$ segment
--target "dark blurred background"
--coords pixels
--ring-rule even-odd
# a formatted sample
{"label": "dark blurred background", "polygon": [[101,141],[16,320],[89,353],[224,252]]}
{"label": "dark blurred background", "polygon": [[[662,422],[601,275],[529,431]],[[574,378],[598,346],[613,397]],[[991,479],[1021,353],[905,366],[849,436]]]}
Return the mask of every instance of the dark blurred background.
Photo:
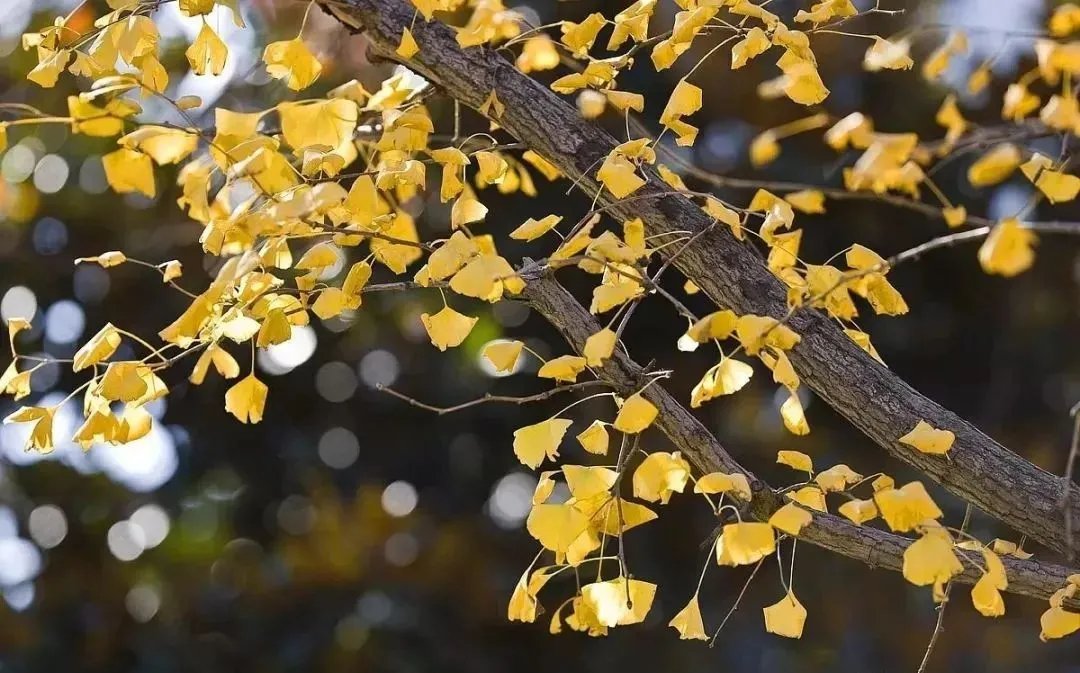
{"label": "dark blurred background", "polygon": [[[239,425],[223,409],[224,384],[212,375],[203,387],[191,388],[181,367],[166,377],[173,390],[153,408],[160,422],[149,437],[125,447],[97,446],[86,453],[66,442],[48,457],[24,452],[25,430],[5,425],[0,437],[0,671],[542,671],[546,670],[915,671],[937,617],[929,591],[911,586],[899,576],[800,545],[794,583],[810,614],[802,641],[765,634],[760,610],[783,593],[773,565],[762,570],[714,648],[680,640],[666,624],[694,590],[712,523],[701,504],[677,496],[658,521],[627,536],[633,574],[661,585],[648,622],[601,639],[547,633],[547,614],[532,625],[506,622],[506,600],[537,548],[523,526],[535,480],[511,452],[512,431],[562,407],[567,398],[531,407],[490,405],[439,418],[376,391],[379,382],[434,404],[454,404],[490,391],[522,395],[545,387],[529,375],[493,378],[478,353],[492,338],[525,338],[541,354],[567,351],[552,330],[520,304],[466,305],[482,318],[464,346],[442,355],[429,345],[417,316],[439,303],[434,293],[368,295],[356,314],[298,331],[292,341],[259,355],[259,371],[272,386],[264,423]],[[1010,281],[981,273],[972,246],[941,250],[891,275],[913,309],[903,318],[862,320],[887,364],[912,384],[1047,470],[1062,472],[1071,425],[1067,409],[1080,399],[1080,247],[1075,240],[1043,238],[1034,269]],[[77,137],[55,125],[15,131],[0,163],[0,315],[32,317],[33,329],[19,340],[22,352],[67,357],[107,320],[150,338],[186,305],[148,270],[127,264],[107,271],[72,260],[115,248],[154,263],[180,258],[188,287],[203,286],[209,266],[198,248],[199,227],[178,212],[172,171],[158,172],[159,199],[119,197],[106,189],[100,158],[112,141]],[[814,135],[784,141],[782,157],[760,172],[749,167],[745,151],[755,133],[807,113],[786,101],[761,102],[753,93],[757,82],[774,74],[771,55],[734,74],[723,51],[695,76],[706,90],[698,145],[684,157],[718,173],[838,186],[843,162]],[[806,451],[820,467],[844,461],[860,472],[915,477],[806,393],[811,435],[796,439],[781,427],[775,386],[759,374],[743,393],[708,404],[699,415],[740,460],[775,484],[793,480],[772,461],[781,447]],[[262,44],[295,35],[304,2],[241,1],[249,28],[237,31],[223,8],[210,18],[233,48],[225,77],[213,80],[188,75],[182,52],[199,27],[169,4],[157,16],[175,96],[199,94],[206,105],[248,110],[268,108],[289,94],[258,66]],[[888,35],[920,21],[992,28],[971,38],[973,52],[953,63],[945,82],[958,87],[982,60],[994,58],[995,81],[987,93],[960,99],[965,115],[979,123],[996,124],[1003,88],[1032,65],[1031,40],[1005,36],[1000,30],[1038,30],[1052,5],[1039,0],[908,2],[906,15],[854,21],[847,29]],[[1005,618],[982,619],[956,590],[929,671],[1080,671],[1080,639],[1039,643],[1039,601],[1008,597]],[[918,71],[865,75],[859,65],[868,42],[834,35],[814,38],[830,96],[822,107],[837,117],[861,109],[884,131],[918,131],[927,140],[942,136],[932,117],[947,89],[921,81]],[[855,241],[889,255],[944,232],[943,222],[869,202],[830,203],[828,215],[797,217],[805,229],[803,258],[820,261]],[[0,5],[0,98],[62,113],[72,80],[46,92],[24,81],[33,58],[18,47],[19,34],[73,8],[69,0],[4,0]],[[627,333],[637,359],[677,370],[666,386],[686,399],[711,355],[678,353],[673,344],[686,327],[662,301],[649,301],[638,312]],[[327,67],[316,94],[355,76],[372,87],[394,67],[366,62],[363,38],[349,38],[316,9],[304,33]],[[965,181],[971,154],[946,164],[933,179],[971,213],[1001,218],[1021,209],[1032,191],[1023,178],[977,193]],[[503,236],[530,215],[554,212],[575,219],[589,207],[580,193],[564,199],[567,184],[538,181],[543,204],[518,196],[484,195],[492,214],[483,229]],[[646,119],[656,119],[676,78],[704,53],[705,41],[659,76],[645,60],[619,84],[649,99]],[[618,12],[625,2],[530,0],[510,3],[534,23]],[[707,628],[716,628],[750,570],[711,568],[701,598]],[[53,404],[78,384],[71,374],[51,365],[34,375],[34,399]],[[433,199],[412,204],[425,239],[446,231],[448,209]],[[540,594],[549,611],[573,592],[572,581],[560,577]],[[970,529],[982,539],[1016,536],[976,512]],[[919,29],[912,53],[924,57],[948,32]],[[78,405],[68,404],[56,423],[59,442],[74,430]],[[963,504],[932,488],[953,526],[962,518]],[[1039,208],[1032,219],[1078,219],[1076,207]],[[675,5],[661,0],[651,32],[670,26]],[[776,0],[768,8],[787,18],[806,4]],[[104,5],[92,1],[81,11],[88,25]],[[450,106],[435,101],[432,114],[445,123]],[[686,300],[700,314],[710,309],[700,295]],[[645,438],[648,449],[668,449],[658,434]],[[168,112],[146,100],[147,119]],[[751,191],[721,194],[744,205]],[[1055,155],[1061,141],[1047,138],[1043,151]],[[576,271],[566,271],[566,282],[584,288]]]}

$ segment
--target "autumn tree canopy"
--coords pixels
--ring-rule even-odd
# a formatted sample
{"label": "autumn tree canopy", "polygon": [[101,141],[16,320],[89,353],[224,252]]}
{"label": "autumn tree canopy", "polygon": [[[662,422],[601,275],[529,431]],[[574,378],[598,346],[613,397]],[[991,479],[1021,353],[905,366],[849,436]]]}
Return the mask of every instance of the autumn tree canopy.
{"label": "autumn tree canopy", "polygon": [[[715,518],[707,563],[686,562],[698,586],[661,617],[682,639],[713,640],[727,621],[702,619],[701,585],[733,566],[780,566],[774,601],[760,606],[764,631],[799,639],[815,614],[799,600],[798,541],[896,572],[940,603],[963,596],[983,617],[1001,617],[1016,601],[1041,600],[1040,638],[1059,639],[1080,630],[1080,494],[1073,481],[1080,429],[1054,451],[1051,472],[904,382],[875,347],[875,327],[919,311],[892,272],[954,247],[989,275],[1018,283],[1050,247],[1075,245],[1080,225],[1061,215],[1080,193],[1072,152],[1080,117],[1073,77],[1080,74],[1080,5],[1057,3],[1036,32],[997,31],[1026,67],[1001,75],[991,54],[960,81],[950,75],[983,27],[916,22],[894,33],[905,7],[844,0],[786,4],[743,0],[642,0],[544,25],[499,0],[309,0],[286,38],[265,44],[258,67],[279,84],[271,104],[255,108],[177,94],[175,65],[156,22],[168,0],[88,2],[21,37],[37,62],[25,77],[38,88],[73,87],[64,109],[11,100],[0,104],[0,140],[6,146],[48,124],[104,144],[103,174],[114,193],[154,199],[175,193],[175,208],[195,231],[208,276],[173,258],[145,259],[122,249],[76,259],[78,265],[138,267],[176,311],[154,334],[135,332],[118,319],[97,326],[70,358],[35,355],[23,340],[32,322],[12,315],[7,324],[11,355],[0,390],[22,404],[5,421],[29,426],[27,451],[52,452],[57,409],[68,404],[82,413],[72,439],[85,449],[140,440],[156,422],[147,406],[177,386],[226,379],[225,392],[191,391],[182,404],[221,407],[243,425],[263,422],[276,389],[254,367],[258,352],[289,342],[297,328],[362,313],[376,295],[416,293],[439,300],[412,325],[448,357],[467,343],[482,316],[498,303],[524,304],[566,339],[562,352],[543,354],[524,335],[484,340],[482,365],[496,375],[540,378],[529,395],[490,393],[452,407],[388,386],[380,394],[444,418],[483,405],[535,406],[548,399],[566,400],[554,413],[538,410],[501,443],[537,478],[525,529],[538,545],[507,600],[507,618],[596,636],[647,620],[659,588],[624,549],[639,527],[680,526],[665,514],[673,500],[693,501]],[[779,421],[792,441],[810,434],[826,405],[877,448],[849,467],[788,447],[774,453],[786,480],[767,484],[702,415],[710,406],[731,404],[754,379],[777,393]],[[877,127],[870,113],[841,95],[822,63],[855,49],[869,78],[904,77],[933,86],[932,132]],[[724,77],[747,76],[770,112],[738,151],[749,162],[746,172],[713,170],[695,159],[710,94],[723,96]],[[841,227],[834,211],[853,201],[935,225],[917,245],[883,250],[855,239],[821,254],[816,227]],[[219,35],[222,16],[243,27],[243,0],[177,0],[178,11],[200,26],[179,61],[196,78],[220,78],[234,54]],[[363,73],[327,68],[305,36],[315,13],[336,20],[351,49],[369,51]],[[34,403],[34,373],[58,362],[79,379],[68,396],[51,404]],[[830,154],[794,179],[774,179],[765,173],[800,143]],[[642,306],[683,333],[659,354],[642,339]],[[986,212],[983,197],[1005,183],[1022,185],[1030,196],[1009,212]],[[505,194],[533,197],[528,218],[509,220],[497,203]],[[1001,536],[981,538],[967,526],[974,512],[1001,523]],[[967,507],[964,517],[948,516],[928,487],[941,488]],[[637,89],[643,73],[670,75],[667,90]],[[569,214],[553,194],[583,195],[586,207]],[[708,351],[711,367],[689,371],[683,354]],[[920,473],[916,479],[894,477],[900,463]],[[963,185],[939,177],[960,167]]]}

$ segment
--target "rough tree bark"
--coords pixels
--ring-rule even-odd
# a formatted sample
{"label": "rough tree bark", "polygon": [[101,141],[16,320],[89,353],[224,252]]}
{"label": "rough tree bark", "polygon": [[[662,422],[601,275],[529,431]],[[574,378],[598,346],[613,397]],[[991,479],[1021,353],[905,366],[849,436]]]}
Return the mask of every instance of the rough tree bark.
{"label": "rough tree bark", "polygon": [[[737,462],[710,431],[687,409],[659,385],[650,385],[642,394],[660,410],[655,424],[701,472],[740,472],[747,475],[754,496],[746,511],[755,519],[764,521],[785,502],[771,487]],[[896,571],[902,569],[904,551],[912,540],[870,527],[855,525],[840,517],[813,511],[813,521],[800,532],[799,539],[870,565]],[[530,306],[554,326],[574,349],[580,353],[587,338],[602,327],[582,305],[553,278],[545,277],[529,282],[524,295]],[[1076,571],[1056,564],[1004,557],[1010,592],[1044,599],[1063,586],[1066,577]],[[649,379],[646,370],[617,348],[615,353],[597,372],[599,377],[626,397],[640,390]],[[965,560],[965,572],[955,577],[957,581],[973,585],[981,576],[981,570]]]}
{"label": "rough tree bark", "polygon": [[[821,312],[803,309],[788,324],[803,337],[790,358],[803,381],[858,429],[897,458],[925,473],[952,493],[1026,535],[1058,551],[1067,545],[1061,500],[1064,488],[1061,479],[1015,454],[955,414],[921,394],[861,350]],[[406,0],[317,0],[322,7],[353,31],[364,31],[376,53],[392,60],[404,29],[410,27],[422,49],[407,64],[456,99],[473,108],[480,108],[494,89],[506,110],[497,121],[506,131],[551,162],[589,191],[600,190],[595,175],[598,165],[618,142],[598,126],[581,118],[574,107],[531,78],[523,74],[497,52],[484,47],[460,48],[450,27],[437,21],[425,22]],[[674,265],[693,281],[719,306],[745,313],[782,317],[786,312],[785,289],[748,246],[739,241],[724,227],[713,227],[677,258]],[[639,196],[669,191],[655,172],[646,171],[650,183],[634,194],[633,203],[616,203],[606,192],[601,198],[616,218],[642,217],[649,236],[675,231],[698,232],[710,225],[712,220],[690,199],[679,194],[646,199]],[[922,453],[897,441],[920,420],[953,431],[957,437],[947,459]],[[1073,488],[1068,504],[1075,520],[1080,518],[1080,492]]]}

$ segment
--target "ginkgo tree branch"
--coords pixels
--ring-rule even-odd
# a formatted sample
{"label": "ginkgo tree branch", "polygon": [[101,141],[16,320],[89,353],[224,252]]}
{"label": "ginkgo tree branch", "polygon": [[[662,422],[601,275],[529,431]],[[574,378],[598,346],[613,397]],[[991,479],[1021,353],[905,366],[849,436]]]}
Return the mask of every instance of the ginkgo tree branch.
{"label": "ginkgo tree branch", "polygon": [[[783,503],[782,498],[767,484],[737,462],[710,431],[684,406],[659,384],[644,386],[650,379],[648,372],[617,348],[611,358],[596,370],[597,375],[619,393],[628,396],[644,388],[643,395],[660,410],[655,424],[698,470],[704,473],[716,471],[746,473],[754,497],[746,510],[753,518],[764,521]],[[857,526],[840,517],[813,511],[813,521],[801,530],[799,538],[822,548],[876,567],[897,571],[902,569],[904,551],[913,540],[867,526]],[[575,351],[581,352],[587,338],[601,327],[582,305],[550,275],[529,282],[524,294],[530,306],[554,326]],[[1062,587],[1068,576],[1076,571],[1056,564],[1003,556],[1009,582],[1008,592],[1045,599]],[[965,571],[954,580],[971,585],[980,578],[982,571],[965,559]]]}
{"label": "ginkgo tree branch", "polygon": [[[820,311],[801,311],[789,324],[803,338],[789,357],[803,381],[852,424],[895,457],[920,470],[954,494],[1037,541],[1059,550],[1066,546],[1061,479],[1023,459],[952,412],[924,396],[862,350]],[[353,32],[365,31],[376,53],[393,60],[404,29],[409,27],[421,49],[407,64],[463,104],[481,108],[494,90],[505,110],[496,121],[515,138],[553,163],[571,179],[592,192],[601,190],[594,172],[618,142],[598,126],[582,118],[575,108],[487,47],[460,48],[450,27],[438,21],[426,22],[406,0],[315,0]],[[786,290],[749,247],[736,239],[726,227],[716,227],[678,257],[675,265],[718,305],[738,312],[782,317],[786,312]],[[642,218],[649,236],[679,231],[695,234],[713,221],[691,199],[675,195],[620,205],[606,192],[600,199],[612,205],[611,214],[622,219]],[[921,420],[956,434],[948,457],[924,454],[897,441]],[[645,169],[649,182],[634,195],[667,189],[655,172]],[[1080,518],[1080,494],[1074,490],[1067,498],[1067,508]]]}

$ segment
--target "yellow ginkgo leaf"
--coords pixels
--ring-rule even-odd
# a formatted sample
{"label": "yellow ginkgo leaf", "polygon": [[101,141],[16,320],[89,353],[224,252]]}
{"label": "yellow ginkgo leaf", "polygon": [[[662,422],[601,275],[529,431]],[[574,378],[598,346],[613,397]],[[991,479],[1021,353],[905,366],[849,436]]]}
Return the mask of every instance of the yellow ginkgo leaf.
{"label": "yellow ginkgo leaf", "polygon": [[793,434],[798,435],[805,435],[809,433],[810,429],[805,417],[804,410],[797,394],[791,393],[788,398],[781,406],[780,413],[786,429]]}
{"label": "yellow ginkgo leaf", "polygon": [[256,338],[256,345],[261,348],[286,342],[292,337],[292,326],[283,309],[277,309],[269,312],[263,321]]}
{"label": "yellow ginkgo leaf", "polygon": [[238,377],[240,371],[238,362],[226,351],[214,342],[202,352],[188,379],[195,385],[201,385],[212,363],[222,378],[231,379]]}
{"label": "yellow ginkgo leaf", "polygon": [[134,402],[147,392],[147,380],[151,374],[149,367],[137,362],[125,361],[127,362],[113,362],[108,365],[99,385],[98,394],[107,399],[113,401]]}
{"label": "yellow ginkgo leaf", "polygon": [[877,476],[872,480],[871,485],[874,492],[875,493],[895,488],[895,481],[890,475],[882,474]]}
{"label": "yellow ginkgo leaf", "polygon": [[228,49],[226,45],[204,19],[202,27],[196,38],[186,51],[185,54],[193,72],[197,75],[211,74],[215,76],[220,74],[224,69],[228,55]]}
{"label": "yellow ginkgo leaf", "polygon": [[910,583],[920,586],[946,582],[955,575],[963,571],[963,566],[954,551],[952,539],[946,531],[940,528],[927,531],[922,537],[911,544],[903,553],[903,575]]}
{"label": "yellow ginkgo leaf", "polygon": [[898,489],[889,486],[874,490],[874,500],[882,516],[891,529],[897,532],[908,532],[928,520],[937,519],[942,516],[942,512],[930,497],[921,482],[911,482]]}
{"label": "yellow ginkgo leaf", "polygon": [[765,627],[767,631],[784,637],[798,639],[802,635],[807,614],[805,607],[800,603],[793,593],[789,593],[775,604],[763,608]]}
{"label": "yellow ginkgo leaf", "polygon": [[825,196],[822,191],[813,189],[806,189],[789,193],[784,196],[784,200],[791,204],[795,209],[808,214],[820,214],[825,212]]}
{"label": "yellow ginkgo leaf", "polygon": [[284,81],[287,87],[295,91],[303,90],[315,82],[322,72],[322,65],[306,46],[300,37],[290,40],[274,42],[267,45],[262,56],[270,77]]}
{"label": "yellow ginkgo leaf", "polygon": [[719,493],[732,494],[741,499],[749,502],[752,498],[752,492],[747,477],[740,473],[729,473],[715,472],[704,475],[697,480],[694,487],[694,493],[714,494]]}
{"label": "yellow ginkgo leaf", "polygon": [[609,328],[605,328],[591,335],[587,338],[582,351],[589,367],[599,367],[603,366],[604,361],[611,357],[616,345],[617,339],[617,334]]}
{"label": "yellow ginkgo leaf", "polygon": [[[727,338],[735,331],[737,323],[737,316],[731,310],[722,310],[710,314],[698,320],[686,333],[686,337],[697,343],[705,343],[710,340],[715,339],[721,340]],[[679,350],[692,350],[684,347]]]}
{"label": "yellow ginkgo leaf", "polygon": [[556,553],[559,562],[577,538],[589,528],[589,518],[569,504],[540,504],[533,507],[526,521],[527,531],[547,549]]}
{"label": "yellow ginkgo leaf", "polygon": [[754,58],[771,48],[772,44],[767,35],[761,28],[755,26],[749,30],[744,38],[733,45],[732,50],[732,61],[731,66],[732,70],[741,68]]}
{"label": "yellow ginkgo leaf", "polygon": [[144,437],[151,431],[153,424],[153,416],[144,407],[128,405],[122,415],[116,420],[111,441],[120,444],[124,444],[135,441]]}
{"label": "yellow ginkgo leaf", "polygon": [[72,437],[73,441],[81,446],[84,450],[99,442],[116,440],[117,433],[117,420],[106,407],[89,413],[86,417],[84,422],[76,431]]}
{"label": "yellow ginkgo leaf", "polygon": [[610,498],[605,497],[605,503],[601,510],[602,524],[598,526],[599,530],[607,536],[617,536],[621,533],[659,518],[656,513],[643,505],[625,500],[621,500],[617,503]]}
{"label": "yellow ginkgo leaf", "polygon": [[[283,102],[276,107],[281,121],[282,133],[287,144],[295,149],[316,146],[336,148],[340,146],[351,138],[356,126],[359,112],[355,102],[345,99],[331,99],[305,103]],[[403,178],[408,174],[408,168],[404,168],[397,175]],[[359,183],[366,187],[370,183],[366,180]],[[383,231],[388,235],[393,236],[389,231]],[[424,164],[416,164],[422,169]]]}
{"label": "yellow ginkgo leaf", "polygon": [[245,315],[235,313],[225,316],[219,324],[221,331],[221,335],[234,341],[240,344],[258,334],[260,328],[259,321]]}
{"label": "yellow ginkgo leaf", "polygon": [[606,424],[596,419],[588,428],[577,435],[576,438],[581,445],[587,452],[599,455],[605,455],[609,447],[609,434],[606,428]]}
{"label": "yellow ginkgo leaf", "polygon": [[151,199],[155,197],[156,191],[153,169],[153,163],[149,155],[127,148],[121,148],[103,156],[102,161],[107,182],[116,192],[120,194],[138,192]]}
{"label": "yellow ginkgo leaf", "polygon": [[585,369],[587,362],[584,357],[568,355],[563,355],[548,361],[538,370],[537,377],[552,379],[562,382],[572,383],[576,380],[578,375]]}
{"label": "yellow ginkgo leaf", "polygon": [[823,491],[815,486],[804,486],[796,490],[785,494],[787,498],[802,505],[807,508],[823,512],[827,511],[826,501]]}
{"label": "yellow ginkgo leaf", "polygon": [[100,363],[113,355],[121,343],[122,338],[119,332],[110,322],[103,327],[74,354],[72,369],[75,373],[88,367]]}
{"label": "yellow ginkgo leaf", "polygon": [[312,313],[323,320],[328,320],[337,316],[346,310],[354,310],[360,306],[359,298],[349,295],[339,288],[335,287],[329,287],[321,290],[311,308]]}
{"label": "yellow ginkgo leaf", "polygon": [[36,450],[42,453],[49,453],[54,450],[53,433],[53,422],[55,415],[56,407],[22,407],[5,418],[3,423],[34,423],[27,441],[26,446],[27,450]]}
{"label": "yellow ginkgo leaf", "polygon": [[953,444],[955,437],[954,433],[948,430],[937,429],[921,419],[910,432],[899,438],[899,442],[909,445],[921,452],[929,454],[940,455],[946,454]]}
{"label": "yellow ginkgo leaf", "polygon": [[478,222],[484,219],[488,212],[488,208],[467,191],[454,202],[451,212],[451,228],[458,229],[472,223]]}
{"label": "yellow ginkgo leaf", "polygon": [[774,318],[749,314],[738,317],[736,329],[736,335],[744,349],[751,355],[756,355],[766,345],[782,350],[789,350],[799,343],[801,339],[799,335],[785,325],[781,324]]}
{"label": "yellow ginkgo leaf", "polygon": [[556,483],[553,477],[560,472],[559,470],[541,471],[532,499],[532,505],[542,504],[547,501],[552,494],[556,485]]}
{"label": "yellow ginkgo leaf", "polygon": [[943,218],[945,219],[947,225],[951,228],[962,226],[967,220],[967,212],[964,206],[945,207],[942,211]]}
{"label": "yellow ginkgo leaf", "polygon": [[658,409],[639,393],[626,399],[620,408],[613,425],[617,430],[629,434],[640,433],[651,425],[658,415]]}
{"label": "yellow ginkgo leaf", "polygon": [[650,502],[660,502],[666,505],[673,492],[682,492],[690,476],[690,465],[679,453],[654,452],[648,455],[636,469],[632,479],[634,496]]}
{"label": "yellow ginkgo leaf", "polygon": [[[703,210],[709,215],[730,228],[732,232],[738,239],[743,240],[745,235],[742,229],[742,217],[734,210],[723,203],[719,200],[710,196],[706,198]],[[732,329],[734,329],[734,313],[729,310],[719,312],[722,313],[729,313],[732,317]],[[661,175],[664,175],[665,167],[661,166]],[[685,184],[680,188],[685,190]]]}
{"label": "yellow ginkgo leaf", "polygon": [[857,525],[859,525],[876,517],[878,512],[876,506],[872,500],[852,500],[844,503],[838,508],[837,512]]}
{"label": "yellow ginkgo leaf", "polygon": [[508,162],[498,153],[486,151],[475,152],[473,157],[476,161],[478,167],[477,178],[480,184],[490,185],[503,183],[508,173],[509,167]]}
{"label": "yellow ginkgo leaf", "polygon": [[259,423],[262,419],[268,391],[267,386],[257,379],[254,374],[250,374],[234,385],[226,392],[225,401],[225,409],[243,423]]}
{"label": "yellow ginkgo leaf", "polygon": [[760,167],[768,164],[778,158],[781,152],[781,148],[778,142],[775,134],[770,131],[766,131],[756,136],[752,141],[749,148],[749,154],[752,165],[756,167]]}
{"label": "yellow ginkgo leaf", "polygon": [[699,602],[698,594],[695,593],[686,606],[672,618],[668,625],[678,631],[681,640],[708,640],[708,636],[705,632]]}
{"label": "yellow ginkgo leaf", "polygon": [[1022,227],[1016,218],[1008,218],[995,225],[979,249],[978,256],[981,267],[988,273],[997,274],[1009,277],[1016,275],[1026,270],[1033,264],[1035,256],[1033,246],[1036,241],[1036,235],[1031,231]]}
{"label": "yellow ginkgo leaf", "polygon": [[448,240],[429,255],[428,262],[428,272],[431,279],[436,280],[442,280],[455,274],[473,257],[478,253],[478,247],[474,240],[461,231],[455,231]]}
{"label": "yellow ginkgo leaf", "polygon": [[656,584],[621,577],[616,579],[602,582],[597,582],[583,586],[581,590],[582,598],[588,609],[594,613],[598,622],[607,627],[639,623],[644,620],[652,605],[656,590]]}
{"label": "yellow ginkgo leaf", "polygon": [[894,42],[878,37],[864,55],[863,65],[866,70],[873,72],[885,69],[909,69],[915,64],[909,55],[910,43],[906,38]]}
{"label": "yellow ginkgo leaf", "polygon": [[1041,192],[1046,195],[1050,203],[1060,203],[1074,200],[1080,192],[1080,177],[1073,175],[1051,170],[1044,170],[1036,181],[1036,185]]}
{"label": "yellow ginkgo leaf", "polygon": [[31,382],[32,370],[29,369],[23,372],[19,372],[17,368],[17,363],[13,361],[0,376],[0,394],[10,394],[17,401],[27,396],[31,393]]}
{"label": "yellow ginkgo leaf", "polygon": [[535,71],[551,70],[559,65],[559,55],[554,42],[548,35],[542,33],[537,36],[529,39],[524,43],[521,54],[517,58],[515,62],[519,70],[526,74]]}
{"label": "yellow ginkgo leaf", "polygon": [[597,466],[564,465],[562,471],[565,477],[567,486],[573,498],[580,500],[585,500],[601,494],[610,494],[611,489],[618,477],[618,473],[609,468]]}
{"label": "yellow ginkgo leaf", "polygon": [[510,233],[510,237],[517,240],[531,241],[542,236],[559,224],[562,220],[562,216],[549,215],[537,220],[530,218],[516,229]]}
{"label": "yellow ginkgo leaf", "polygon": [[826,492],[837,492],[845,490],[849,486],[858,483],[863,477],[844,464],[838,464],[821,472],[814,477],[815,481],[822,490]]}
{"label": "yellow ginkgo leaf", "polygon": [[159,165],[174,164],[178,163],[188,156],[197,148],[199,136],[195,133],[184,130],[152,125],[145,125],[119,139],[118,143],[126,147],[140,151],[150,156],[153,161]]}
{"label": "yellow ginkgo leaf", "polygon": [[44,88],[51,88],[55,86],[60,75],[64,70],[72,56],[72,51],[65,49],[50,51],[39,47],[39,60],[37,64],[27,75],[27,79],[34,82]]}
{"label": "yellow ginkgo leaf", "polygon": [[971,591],[972,604],[982,615],[990,617],[998,617],[1005,614],[1005,608],[1004,601],[992,577],[985,573],[976,583]]}
{"label": "yellow ginkgo leaf", "polygon": [[644,288],[642,284],[619,275],[615,282],[601,284],[594,289],[592,301],[590,305],[590,313],[597,314],[606,312],[644,294]]}
{"label": "yellow ginkgo leaf", "polygon": [[512,373],[515,369],[524,345],[521,341],[511,340],[501,340],[489,343],[483,350],[483,357],[500,373]]}
{"label": "yellow ginkgo leaf", "polygon": [[968,41],[966,35],[962,32],[953,32],[944,43],[932,52],[922,65],[922,73],[925,78],[931,81],[939,79],[948,68],[952,57],[957,54],[964,53],[968,50]]}
{"label": "yellow ginkgo leaf", "polygon": [[550,576],[542,573],[538,582],[540,586],[534,591],[530,585],[529,570],[521,575],[508,604],[507,617],[509,621],[519,621],[529,623],[534,622],[537,616],[539,605],[536,594]]}
{"label": "yellow ginkgo leaf", "polygon": [[702,89],[683,79],[679,81],[660,116],[660,123],[678,135],[677,144],[683,146],[692,145],[698,132],[697,128],[688,124],[682,120],[682,117],[695,113],[702,108]]}
{"label": "yellow ginkgo leaf", "polygon": [[996,538],[992,541],[992,549],[996,554],[1007,555],[1026,560],[1032,557],[1031,553],[1026,552],[1015,543],[1004,539]]}
{"label": "yellow ginkgo leaf", "polygon": [[643,112],[645,103],[644,95],[625,91],[605,90],[602,93],[608,103],[617,109],[622,111],[633,110],[637,112]]}
{"label": "yellow ginkgo leaf", "polygon": [[1039,638],[1043,641],[1065,637],[1080,630],[1080,612],[1073,612],[1066,610],[1059,606],[1052,606],[1042,614],[1040,620],[1041,630]]}
{"label": "yellow ginkgo leaf", "polygon": [[623,155],[614,151],[605,159],[596,176],[610,192],[618,199],[628,196],[644,185],[646,181],[637,174],[635,165]]}
{"label": "yellow ginkgo leaf", "polygon": [[753,369],[750,365],[730,357],[725,357],[717,365],[710,369],[692,391],[691,400],[691,407],[698,408],[702,403],[718,396],[732,394],[743,388],[749,381],[753,374]]}
{"label": "yellow ginkgo leaf", "polygon": [[450,288],[459,294],[492,302],[498,301],[505,293],[518,294],[524,289],[524,283],[506,259],[496,254],[483,253],[475,257],[451,278]]}
{"label": "yellow ginkgo leaf", "polygon": [[460,313],[448,306],[444,306],[442,310],[433,315],[425,313],[421,314],[421,320],[428,334],[432,344],[443,351],[450,347],[459,346],[468,336],[478,319]]}
{"label": "yellow ginkgo leaf", "polygon": [[812,522],[812,515],[804,509],[799,507],[793,503],[787,503],[771,515],[768,521],[769,525],[776,529],[793,536],[797,536],[800,532],[802,528]]}
{"label": "yellow ginkgo leaf", "polygon": [[745,565],[755,563],[761,559],[772,554],[775,550],[775,537],[774,530],[768,523],[750,522],[743,522],[725,525],[716,546],[716,552],[717,560],[720,565]]}
{"label": "yellow ginkgo leaf", "polygon": [[1066,37],[1080,29],[1080,7],[1076,3],[1066,2],[1054,8],[1053,12],[1050,17],[1048,24],[1051,35],[1055,37]]}
{"label": "yellow ginkgo leaf", "polygon": [[558,449],[566,432],[573,423],[569,419],[552,418],[536,424],[523,427],[514,432],[514,441],[513,446],[515,454],[522,463],[534,469],[540,465],[545,458],[554,460],[558,455]]}
{"label": "yellow ginkgo leaf", "polygon": [[811,458],[806,454],[801,452],[789,450],[781,450],[777,452],[776,463],[785,465],[793,469],[809,473],[813,473],[813,463]]}
{"label": "yellow ginkgo leaf", "polygon": [[984,187],[1000,183],[1011,175],[1021,163],[1021,155],[1020,150],[1016,145],[1009,143],[1002,143],[983,155],[970,166],[968,172],[968,180],[974,187]]}
{"label": "yellow ginkgo leaf", "polygon": [[399,56],[405,59],[409,59],[419,53],[420,49],[411,31],[406,27],[403,31],[399,45],[395,53]]}

